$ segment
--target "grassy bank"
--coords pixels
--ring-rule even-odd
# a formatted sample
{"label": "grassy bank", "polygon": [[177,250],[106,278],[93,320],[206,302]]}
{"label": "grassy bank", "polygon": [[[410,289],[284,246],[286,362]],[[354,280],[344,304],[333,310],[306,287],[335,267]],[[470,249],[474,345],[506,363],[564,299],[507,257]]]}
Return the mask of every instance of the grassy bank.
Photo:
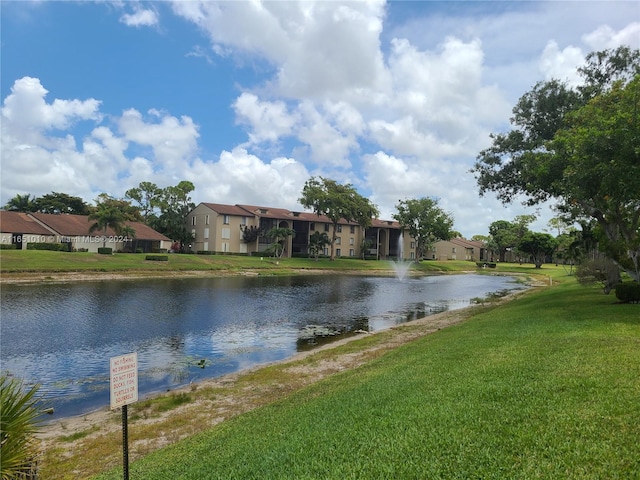
{"label": "grassy bank", "polygon": [[[596,289],[584,289],[565,277],[563,283],[498,307],[481,308],[466,322],[421,338],[378,357],[353,370],[342,372],[265,406],[221,424],[209,430],[151,454],[131,465],[131,476],[138,479],[275,478],[639,478],[640,457],[640,317],[637,305],[619,305]],[[99,479],[121,479],[122,472],[114,471]]]}
{"label": "grassy bank", "polygon": [[[361,271],[365,272],[384,271],[391,271],[391,264],[387,261],[364,260],[348,258],[340,258],[333,261],[327,259],[291,258],[277,259],[270,257],[223,255],[169,254],[169,262],[146,261],[146,254],[125,254],[103,255],[85,252],[24,251],[0,250],[0,273],[5,277],[39,273],[46,274],[75,272],[94,273],[98,276],[102,273],[122,274],[159,273],[169,271],[187,272],[234,273],[245,271],[253,271],[266,274],[286,274],[296,270]],[[423,262],[411,268],[424,272],[445,272],[477,269],[475,263],[463,261],[451,261],[447,262]]]}

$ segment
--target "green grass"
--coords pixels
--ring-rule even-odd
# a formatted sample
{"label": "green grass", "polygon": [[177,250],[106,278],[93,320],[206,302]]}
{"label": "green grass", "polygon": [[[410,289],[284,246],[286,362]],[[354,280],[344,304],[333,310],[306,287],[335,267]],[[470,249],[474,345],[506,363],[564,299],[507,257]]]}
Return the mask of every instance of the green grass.
{"label": "green grass", "polygon": [[[82,252],[28,251],[0,250],[0,270],[2,274],[74,272],[107,272],[116,273],[137,272],[184,271],[238,272],[244,270],[253,270],[267,274],[289,274],[294,270],[306,269],[311,270],[351,271],[355,270],[365,272],[392,271],[390,261],[363,260],[352,258],[340,258],[333,261],[326,259],[292,258],[276,259],[272,257],[225,255],[170,254],[168,262],[146,261],[147,254],[127,254],[101,255],[94,253]],[[446,273],[464,271],[479,271],[474,262],[458,261],[427,261],[411,267],[414,270],[425,273],[441,272]]]}
{"label": "green grass", "polygon": [[[640,317],[637,305],[619,305],[596,289],[586,289],[555,273],[564,283],[503,305],[484,308],[469,320],[398,348],[355,370],[344,372],[300,391],[283,400],[235,418],[208,431],[151,454],[131,465],[131,478],[222,479],[294,479],[525,478],[640,478]],[[105,474],[100,479],[122,478],[121,470]]]}

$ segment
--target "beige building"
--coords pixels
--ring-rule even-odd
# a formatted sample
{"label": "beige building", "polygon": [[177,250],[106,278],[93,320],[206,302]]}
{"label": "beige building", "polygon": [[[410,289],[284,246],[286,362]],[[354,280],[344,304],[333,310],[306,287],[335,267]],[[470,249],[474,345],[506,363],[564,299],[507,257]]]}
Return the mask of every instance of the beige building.
{"label": "beige building", "polygon": [[445,241],[439,241],[434,244],[433,249],[428,251],[426,255],[426,259],[437,260],[464,260],[476,262],[479,261],[488,261],[488,251],[484,243],[460,238],[456,238]]}
{"label": "beige building", "polygon": [[[211,203],[201,203],[188,214],[186,221],[194,237],[191,247],[192,252],[202,252],[238,254],[260,254],[269,248],[271,241],[265,235],[272,227],[287,228],[295,230],[295,235],[288,238],[284,250],[284,256],[309,256],[309,238],[315,232],[324,232],[331,238],[333,231],[331,219],[308,212],[298,212],[279,208],[249,205],[231,205]],[[385,221],[374,219],[371,226],[365,230],[355,222],[342,221],[338,223],[334,248],[336,257],[360,257],[364,256],[379,258],[396,258],[402,253],[405,259],[411,258],[411,239],[402,237],[399,223],[394,221]],[[331,247],[327,247],[323,253],[328,256]],[[399,243],[399,238],[403,239],[402,248]]]}

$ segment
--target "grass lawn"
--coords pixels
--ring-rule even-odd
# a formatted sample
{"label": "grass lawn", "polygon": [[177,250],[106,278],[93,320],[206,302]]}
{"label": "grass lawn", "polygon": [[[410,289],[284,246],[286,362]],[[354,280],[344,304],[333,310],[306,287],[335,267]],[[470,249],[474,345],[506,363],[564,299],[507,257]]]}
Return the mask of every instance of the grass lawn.
{"label": "grass lawn", "polygon": [[[554,272],[562,284],[530,294],[505,305],[482,308],[466,322],[443,330],[396,349],[356,369],[343,372],[294,393],[287,398],[242,415],[202,433],[151,454],[131,464],[131,479],[290,479],[533,478],[579,478],[640,479],[640,306],[616,304],[614,296],[604,296],[599,289],[584,288]],[[122,478],[122,469],[97,477],[104,480]]]}
{"label": "grass lawn", "polygon": [[[270,257],[223,255],[168,254],[169,262],[146,261],[146,254],[121,254],[106,255],[84,252],[63,252],[30,250],[26,251],[0,250],[0,274],[5,275],[18,275],[22,273],[88,272],[129,273],[172,271],[186,271],[237,272],[244,270],[254,270],[268,274],[287,274],[299,269],[344,271],[355,270],[366,272],[383,270],[391,272],[391,263],[387,261],[363,260],[352,258],[341,258],[331,261],[327,259],[291,258],[277,259]],[[454,261],[432,262],[428,261],[410,267],[423,272],[451,272],[477,269],[475,263],[464,261]]]}

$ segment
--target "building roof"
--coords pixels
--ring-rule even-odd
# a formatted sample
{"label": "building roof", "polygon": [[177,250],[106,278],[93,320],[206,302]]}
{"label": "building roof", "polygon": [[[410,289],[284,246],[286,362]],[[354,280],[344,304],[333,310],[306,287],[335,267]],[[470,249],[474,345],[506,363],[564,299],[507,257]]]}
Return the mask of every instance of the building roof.
{"label": "building roof", "polygon": [[383,228],[394,228],[398,229],[402,227],[401,226],[399,222],[391,220],[372,219],[372,227]]}
{"label": "building roof", "polygon": [[131,227],[135,232],[135,238],[139,240],[164,241],[171,241],[171,239],[160,233],[155,230],[142,222],[138,222],[126,221],[125,224]]}
{"label": "building roof", "polygon": [[249,216],[253,215],[253,213],[237,205],[233,205],[221,204],[204,202],[201,204],[206,206],[215,212],[219,214],[225,215],[244,216]]}
{"label": "building roof", "polygon": [[6,233],[40,235],[54,235],[55,233],[48,229],[26,213],[0,210],[0,232]]}
{"label": "building roof", "polygon": [[461,246],[465,248],[484,248],[484,244],[482,242],[467,240],[463,238],[455,238],[450,240],[451,243]]}
{"label": "building roof", "polygon": [[287,210],[288,209],[270,207],[249,205],[236,205],[242,208],[254,215],[265,218],[282,219],[289,219],[291,215],[291,211]]}
{"label": "building roof", "polygon": [[[104,235],[105,231],[98,231],[90,232],[90,226],[96,222],[89,219],[89,216],[68,214],[55,214],[33,213],[29,216],[31,216],[57,234],[63,236],[73,236]],[[125,225],[129,226],[135,230],[135,237],[139,240],[147,240],[170,241],[169,238],[141,222],[136,222],[126,221]],[[113,229],[107,228],[106,236],[113,236],[117,235]]]}
{"label": "building roof", "polygon": [[[287,209],[264,206],[241,204],[232,205],[203,202],[199,205],[204,205],[219,214],[241,216],[254,216],[282,220],[297,219],[310,222],[333,223],[331,219],[325,215],[318,215],[312,212],[298,211],[292,211]],[[372,226],[380,228],[388,228],[401,229],[399,222],[376,219],[372,219]],[[358,223],[353,221],[346,222],[343,218],[338,224],[347,225],[358,225]]]}

